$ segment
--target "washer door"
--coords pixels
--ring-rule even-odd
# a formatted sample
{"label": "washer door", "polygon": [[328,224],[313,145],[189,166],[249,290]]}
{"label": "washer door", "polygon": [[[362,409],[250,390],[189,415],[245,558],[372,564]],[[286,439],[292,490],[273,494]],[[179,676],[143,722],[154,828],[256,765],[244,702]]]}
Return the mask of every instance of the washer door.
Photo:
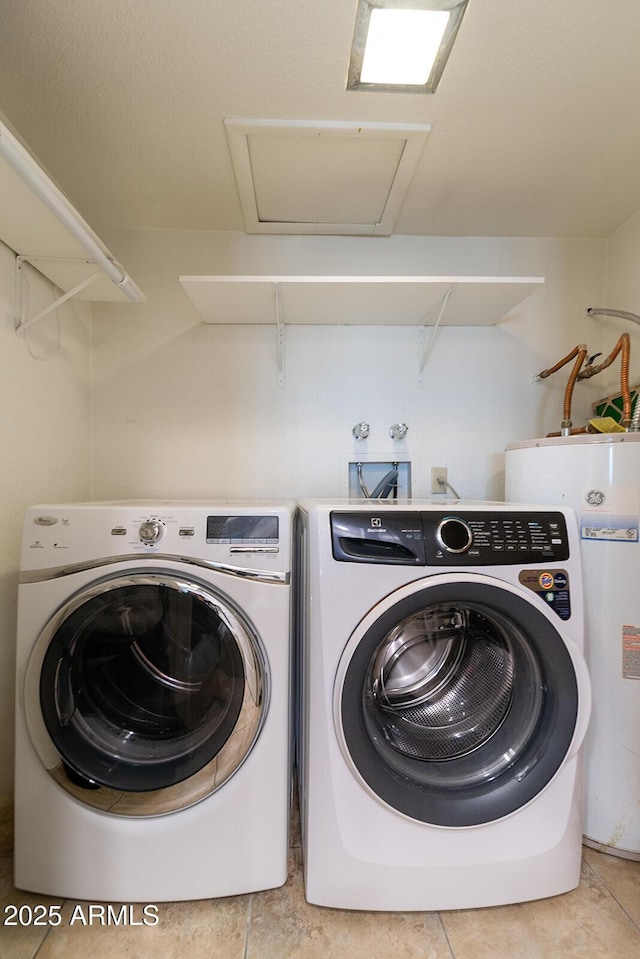
{"label": "washer door", "polygon": [[122,815],[157,815],[191,805],[216,791],[243,763],[260,733],[268,703],[266,658],[255,631],[227,597],[204,584],[170,573],[131,572],[103,579],[71,598],[54,616],[39,637],[30,660],[26,680],[27,721],[36,750],[55,779],[82,802]]}
{"label": "washer door", "polygon": [[572,748],[577,750],[584,733],[588,689],[580,691],[574,659],[583,675],[581,654],[571,655],[566,641],[548,616],[516,589],[485,576],[435,576],[399,590],[374,608],[355,630],[342,655],[335,684],[334,717],[338,738],[349,764],[374,795],[399,812],[417,821],[444,826],[468,826],[489,822],[508,815],[535,797],[553,778]]}

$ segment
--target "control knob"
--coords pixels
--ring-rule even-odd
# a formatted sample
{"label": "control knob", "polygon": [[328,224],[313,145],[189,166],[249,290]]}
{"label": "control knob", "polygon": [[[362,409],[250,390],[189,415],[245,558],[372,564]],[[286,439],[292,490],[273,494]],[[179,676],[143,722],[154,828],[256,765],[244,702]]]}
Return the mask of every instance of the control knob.
{"label": "control knob", "polygon": [[458,554],[466,552],[472,544],[473,540],[473,534],[468,524],[461,519],[456,517],[446,517],[439,525],[436,531],[436,538],[439,544],[446,552],[451,553]]}
{"label": "control knob", "polygon": [[152,545],[158,542],[162,537],[164,530],[163,524],[158,519],[150,519],[145,521],[140,525],[138,533],[140,540],[145,544]]}

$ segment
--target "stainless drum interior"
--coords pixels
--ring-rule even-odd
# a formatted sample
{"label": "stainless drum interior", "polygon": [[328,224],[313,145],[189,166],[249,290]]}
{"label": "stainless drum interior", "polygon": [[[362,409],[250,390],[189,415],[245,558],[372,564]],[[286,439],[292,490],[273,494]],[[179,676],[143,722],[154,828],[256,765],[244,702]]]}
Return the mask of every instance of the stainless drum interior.
{"label": "stainless drum interior", "polygon": [[566,758],[574,734],[578,705],[578,688],[573,660],[561,631],[537,601],[488,577],[478,575],[462,580],[455,576],[428,577],[397,592],[362,620],[343,651],[334,688],[334,716],[345,758],[374,796],[415,821],[447,826],[474,825],[493,821],[514,811],[537,795],[548,784]]}
{"label": "stainless drum interior", "polygon": [[377,724],[389,745],[404,755],[430,761],[443,761],[467,755],[482,745],[495,734],[506,718],[513,698],[514,676],[514,658],[506,632],[476,609],[439,605],[426,608],[406,618],[386,635],[373,658],[369,688],[372,708],[377,713]]}

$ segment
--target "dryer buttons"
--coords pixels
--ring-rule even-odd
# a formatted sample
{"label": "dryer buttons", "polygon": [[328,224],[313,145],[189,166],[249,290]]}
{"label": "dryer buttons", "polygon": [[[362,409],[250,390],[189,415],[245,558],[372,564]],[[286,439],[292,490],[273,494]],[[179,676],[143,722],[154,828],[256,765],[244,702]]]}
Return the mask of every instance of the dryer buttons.
{"label": "dryer buttons", "polygon": [[152,545],[156,543],[161,539],[164,532],[164,526],[159,520],[153,519],[149,519],[142,523],[139,528],[138,533],[140,540],[147,545]]}
{"label": "dryer buttons", "polygon": [[445,517],[439,525],[436,531],[436,539],[440,546],[447,552],[458,554],[466,552],[472,544],[473,540],[473,534],[468,524],[459,518],[453,517]]}

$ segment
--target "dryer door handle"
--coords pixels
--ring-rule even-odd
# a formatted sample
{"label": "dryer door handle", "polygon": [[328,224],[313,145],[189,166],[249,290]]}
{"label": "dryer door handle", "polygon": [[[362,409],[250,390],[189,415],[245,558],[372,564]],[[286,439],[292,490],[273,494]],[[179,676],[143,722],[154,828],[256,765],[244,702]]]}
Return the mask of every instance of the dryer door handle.
{"label": "dryer door handle", "polygon": [[275,554],[279,553],[279,546],[230,546],[230,554]]}

